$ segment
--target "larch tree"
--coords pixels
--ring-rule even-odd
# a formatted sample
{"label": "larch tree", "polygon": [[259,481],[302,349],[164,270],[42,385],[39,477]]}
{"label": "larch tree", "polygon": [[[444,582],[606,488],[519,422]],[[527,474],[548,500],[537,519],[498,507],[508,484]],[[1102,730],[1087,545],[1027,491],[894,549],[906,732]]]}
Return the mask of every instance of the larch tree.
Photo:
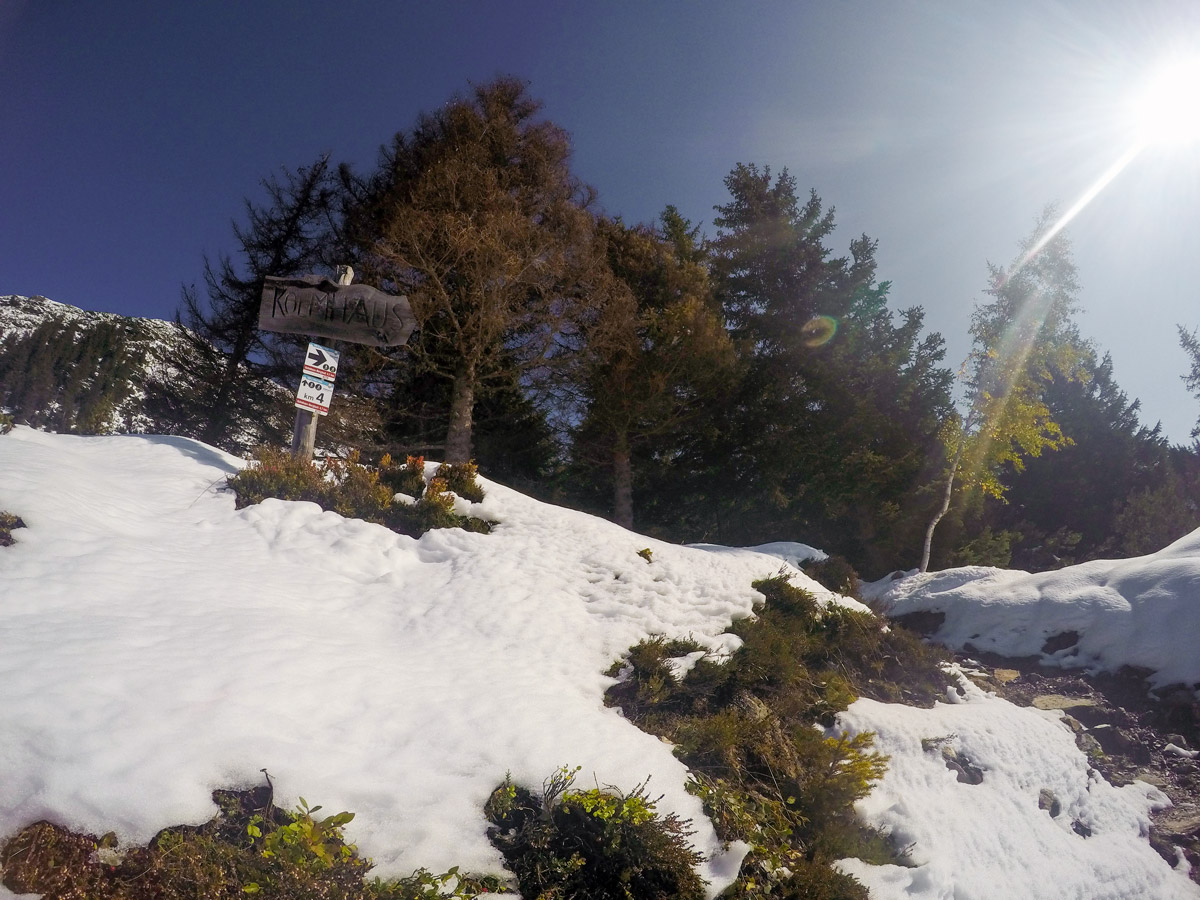
{"label": "larch tree", "polygon": [[999,476],[1006,464],[1021,472],[1024,458],[1057,448],[1070,441],[1053,417],[1045,399],[1046,384],[1055,378],[1075,379],[1088,351],[1073,322],[1079,288],[1069,240],[1056,224],[1055,210],[1048,208],[1040,217],[1031,235],[1021,244],[1018,258],[1006,269],[989,265],[989,301],[975,306],[970,330],[974,344],[965,364],[966,414],[947,419],[942,434],[948,458],[941,503],[926,528],[919,571],[928,571],[935,528],[949,510],[955,486],[960,483],[994,497],[1002,497],[1005,489]]}
{"label": "larch tree", "polygon": [[157,386],[152,401],[156,414],[183,433],[231,450],[242,450],[246,432],[278,436],[276,398],[263,389],[264,378],[275,373],[269,362],[277,338],[258,330],[258,316],[264,277],[302,275],[321,263],[331,236],[334,194],[328,157],[322,157],[312,164],[264,181],[265,203],[246,201],[245,223],[232,226],[240,254],[238,263],[223,253],[215,264],[206,257],[204,267],[205,297],[193,286],[184,289],[177,317],[187,344],[172,362],[178,373]]}
{"label": "larch tree", "polygon": [[419,371],[449,382],[449,421],[444,448],[446,462],[466,462],[471,456],[473,417],[477,400],[491,381],[511,386],[515,372],[530,372],[545,364],[579,308],[593,301],[600,269],[591,248],[593,221],[586,207],[591,195],[569,172],[569,136],[559,127],[538,117],[540,103],[528,96],[525,82],[504,76],[419,117],[412,131],[399,133],[383,152],[377,172],[365,181],[346,175],[356,199],[346,218],[346,237],[358,247],[360,271],[393,293],[408,295],[419,329],[406,353]]}

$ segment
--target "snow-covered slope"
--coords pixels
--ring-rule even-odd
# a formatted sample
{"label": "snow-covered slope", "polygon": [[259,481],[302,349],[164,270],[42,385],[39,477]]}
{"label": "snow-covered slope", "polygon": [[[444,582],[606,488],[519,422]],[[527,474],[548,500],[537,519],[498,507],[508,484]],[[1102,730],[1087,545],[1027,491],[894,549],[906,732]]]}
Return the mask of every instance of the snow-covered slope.
{"label": "snow-covered slope", "polygon": [[[501,859],[485,838],[482,804],[506,773],[534,787],[561,765],[582,765],[581,779],[631,788],[649,776],[665,807],[698,822],[697,843],[721,865],[722,851],[696,800],[684,791],[686,771],[663,742],[638,730],[602,703],[610,663],[649,632],[693,637],[716,649],[731,647],[729,620],[750,614],[757,596],[750,582],[778,571],[780,559],[751,552],[718,554],[660,543],[588,516],[538,503],[495,484],[475,512],[502,523],[490,536],[437,530],[418,541],[302,503],[271,501],[239,512],[219,484],[241,462],[196,442],[175,438],[69,437],[20,428],[0,440],[0,507],[18,513],[27,524],[0,564],[0,835],[43,817],[141,842],[171,822],[201,822],[213,814],[209,793],[215,786],[258,783],[268,768],[285,804],[298,796],[358,814],[348,833],[385,873],[407,873],[418,866],[500,871]],[[649,545],[652,564],[636,554]]]}
{"label": "snow-covered slope", "polygon": [[[533,788],[560,766],[581,766],[580,782],[631,788],[648,777],[663,809],[693,820],[713,892],[733,878],[744,847],[722,848],[668,745],[638,730],[602,701],[608,664],[646,634],[689,635],[719,653],[737,644],[725,630],[732,619],[751,614],[758,597],[749,585],[812,549],[789,543],[764,552],[676,547],[484,482],[488,497],[470,511],[501,523],[490,536],[439,530],[416,540],[303,503],[269,502],[239,511],[220,484],[242,461],[181,437],[63,437],[19,427],[0,439],[0,509],[21,515],[28,525],[0,557],[0,840],[39,817],[141,843],[165,825],[209,819],[213,787],[261,784],[263,767],[271,773],[282,806],[303,795],[328,809],[357,812],[346,832],[386,875],[453,866],[498,873],[502,863],[486,837],[482,803],[506,774]],[[850,730],[876,730],[892,769],[862,811],[913,844],[913,870],[845,862],[881,898],[1200,898],[1198,889],[1149,850],[1144,833],[1148,808],[1164,799],[1146,786],[1118,791],[1095,779],[1061,723],[966,688],[931,711],[857,701],[839,723]],[[983,785],[959,785],[925,737],[961,747],[988,769]],[[1055,819],[1036,808],[1040,787],[1052,789],[1068,811]],[[1076,819],[1089,825],[1095,836],[1061,835]],[[796,581],[829,600],[835,599],[797,572]]]}
{"label": "snow-covered slope", "polygon": [[[1200,531],[1195,531],[1154,554],[1126,560],[1099,560],[1040,574],[979,567],[970,567],[907,577],[893,583],[878,583],[875,605],[893,617],[919,611],[943,613],[946,618],[934,637],[941,642],[957,648],[973,647],[1011,657],[1039,656],[1044,664],[1115,671],[1125,664],[1153,670],[1152,685],[1182,684],[1200,688]],[[1062,638],[1043,650],[1049,639],[1074,633],[1079,639]]]}
{"label": "snow-covered slope", "polygon": [[77,324],[85,327],[101,323],[135,323],[149,335],[153,335],[164,341],[171,341],[177,333],[177,326],[171,322],[155,319],[126,317],[118,314],[87,310],[41,297],[26,297],[18,295],[0,295],[0,339],[12,334],[22,335],[32,331],[48,319],[56,318],[68,323]]}
{"label": "snow-covered slope", "polygon": [[[172,322],[155,319],[127,317],[116,314],[86,310],[40,297],[0,296],[0,340],[25,337],[47,322],[56,321],[75,330],[76,342],[100,326],[112,327],[117,342],[112,349],[127,355],[136,362],[115,392],[118,399],[99,422],[92,423],[91,429],[99,433],[133,432],[142,433],[164,430],[145,409],[146,385],[154,379],[170,379],[176,374],[170,359],[186,349],[180,327]],[[53,408],[58,401],[51,388],[44,399]],[[5,385],[0,382],[0,402],[5,398]],[[26,416],[35,415],[39,410],[25,410]],[[60,376],[74,373],[59,371]]]}

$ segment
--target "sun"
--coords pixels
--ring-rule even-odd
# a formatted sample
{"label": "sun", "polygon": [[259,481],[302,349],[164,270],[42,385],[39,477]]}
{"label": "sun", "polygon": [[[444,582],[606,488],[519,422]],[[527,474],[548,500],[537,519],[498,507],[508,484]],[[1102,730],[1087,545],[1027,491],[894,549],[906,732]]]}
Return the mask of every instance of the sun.
{"label": "sun", "polygon": [[1153,70],[1129,100],[1129,117],[1135,130],[1137,140],[1144,146],[1156,145],[1176,147],[1200,141],[1200,56],[1170,58]]}

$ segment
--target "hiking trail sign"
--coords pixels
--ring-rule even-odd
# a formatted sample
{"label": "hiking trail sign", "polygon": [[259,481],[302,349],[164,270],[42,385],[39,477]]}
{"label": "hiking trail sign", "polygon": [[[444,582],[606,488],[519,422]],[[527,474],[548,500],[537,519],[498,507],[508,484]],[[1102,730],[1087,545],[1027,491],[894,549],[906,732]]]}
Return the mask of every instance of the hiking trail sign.
{"label": "hiking trail sign", "polygon": [[260,301],[259,328],[270,332],[312,335],[374,346],[391,346],[405,344],[417,324],[406,296],[391,296],[364,284],[339,284],[319,275],[302,275],[293,277],[265,277]]}
{"label": "hiking trail sign", "polygon": [[294,405],[299,409],[320,415],[327,415],[333,391],[339,357],[337,352],[329,348],[309,342],[302,375]]}

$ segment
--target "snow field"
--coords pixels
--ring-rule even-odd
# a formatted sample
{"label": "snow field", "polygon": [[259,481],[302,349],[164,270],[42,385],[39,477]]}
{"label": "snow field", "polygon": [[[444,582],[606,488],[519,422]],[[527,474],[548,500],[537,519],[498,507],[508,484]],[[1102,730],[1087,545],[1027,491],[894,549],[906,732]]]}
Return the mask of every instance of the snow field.
{"label": "snow field", "polygon": [[[472,511],[501,523],[490,536],[445,529],[416,540],[303,503],[271,501],[240,511],[218,484],[242,462],[196,442],[172,438],[59,436],[19,428],[0,441],[0,507],[20,513],[28,526],[0,559],[0,784],[0,837],[43,817],[141,844],[167,824],[203,822],[213,815],[212,788],[260,783],[267,768],[286,807],[298,798],[357,813],[346,833],[387,877],[417,868],[501,871],[501,859],[486,839],[482,804],[506,774],[536,789],[559,765],[582,766],[579,783],[631,788],[648,777],[663,810],[694,820],[696,847],[714,858],[706,873],[717,889],[736,873],[695,799],[685,792],[686,771],[660,740],[641,732],[601,702],[609,664],[649,633],[691,637],[720,652],[737,646],[725,628],[760,599],[749,584],[780,569],[780,559],[751,552],[713,553],[656,542],[582,514],[547,506],[485,481],[488,497]],[[652,564],[636,555],[646,545],[654,551]]]}
{"label": "snow field", "polygon": [[[909,845],[913,868],[869,865],[857,859],[841,860],[838,865],[868,886],[873,900],[1177,900],[1200,897],[1200,888],[1181,871],[1171,870],[1147,842],[1151,811],[1171,805],[1158,789],[1141,781],[1116,789],[1091,769],[1060,714],[1018,707],[981,690],[959,674],[960,691],[929,710],[859,700],[839,717],[839,725],[852,733],[875,731],[876,749],[891,756],[887,775],[857,809],[868,821],[891,832],[901,845]],[[982,784],[963,783],[945,763],[942,747],[959,754],[983,772]],[[1061,806],[1056,817],[1039,805],[1044,790],[1050,792]],[[1088,838],[1076,832],[1075,822],[1091,830]]]}

